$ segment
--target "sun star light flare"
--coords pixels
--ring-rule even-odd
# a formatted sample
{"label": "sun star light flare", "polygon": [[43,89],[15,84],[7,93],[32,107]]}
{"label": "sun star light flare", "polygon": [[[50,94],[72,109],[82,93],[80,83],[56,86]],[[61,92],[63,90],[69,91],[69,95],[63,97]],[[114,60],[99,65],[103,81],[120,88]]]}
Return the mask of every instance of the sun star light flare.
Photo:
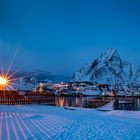
{"label": "sun star light flare", "polygon": [[0,77],[0,85],[5,86],[7,83],[8,82],[7,79],[1,76]]}
{"label": "sun star light flare", "polygon": [[12,85],[12,81],[13,82],[17,79],[13,79],[9,77],[11,76],[7,77],[9,76],[0,75],[0,90],[2,90],[7,89],[5,90],[9,89],[13,89]]}

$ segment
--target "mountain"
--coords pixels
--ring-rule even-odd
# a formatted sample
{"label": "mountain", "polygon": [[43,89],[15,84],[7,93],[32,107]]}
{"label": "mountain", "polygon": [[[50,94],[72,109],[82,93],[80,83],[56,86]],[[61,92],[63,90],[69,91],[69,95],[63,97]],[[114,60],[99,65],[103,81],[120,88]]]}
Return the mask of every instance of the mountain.
{"label": "mountain", "polygon": [[50,75],[51,75],[51,73],[47,71],[33,71],[35,72],[29,71],[22,71],[24,72],[19,72],[14,75],[16,77],[26,77],[27,78],[36,77],[36,80],[41,81],[45,80],[46,78],[47,80],[47,76]]}
{"label": "mountain", "polygon": [[54,74],[52,73],[47,71],[43,71],[39,70],[40,71],[30,72],[25,71],[27,72],[20,72],[13,76],[18,77],[23,77],[30,78],[35,77],[37,81],[45,81],[49,79],[50,81],[55,82],[59,82],[64,81],[62,82],[67,82],[71,79],[70,78],[69,76]]}
{"label": "mountain", "polygon": [[69,81],[70,78],[66,76],[60,75],[56,75],[46,71],[36,71],[34,72],[22,72],[16,73],[13,77],[13,78],[17,78],[17,80],[16,80],[12,83],[12,87],[16,88],[14,89],[27,90],[33,90],[35,86],[35,84],[38,88],[41,82],[42,83],[44,84],[50,82],[62,82]]}
{"label": "mountain", "polygon": [[95,82],[101,84],[117,85],[122,86],[133,84],[139,84],[140,82],[140,69],[136,68],[135,66],[131,64],[126,61],[122,60],[116,49],[108,49],[106,53],[103,54],[98,58],[91,62],[87,64],[82,68],[81,68],[79,72],[76,72],[73,76],[71,80],[73,82],[83,82],[81,81]]}

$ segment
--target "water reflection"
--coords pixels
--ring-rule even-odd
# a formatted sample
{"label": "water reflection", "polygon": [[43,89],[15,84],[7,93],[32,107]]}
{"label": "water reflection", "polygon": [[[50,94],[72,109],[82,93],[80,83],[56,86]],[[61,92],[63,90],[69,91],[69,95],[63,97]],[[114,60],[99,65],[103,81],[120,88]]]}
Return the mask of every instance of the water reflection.
{"label": "water reflection", "polygon": [[[100,98],[97,96],[93,97],[95,96],[90,97],[86,96],[88,97],[78,96],[64,96],[66,97],[57,96],[56,99],[56,105],[59,106],[63,107],[63,106],[78,107],[85,107],[88,100],[89,101],[94,101]],[[104,102],[104,99],[102,99],[102,102]],[[101,101],[100,99],[99,101]]]}
{"label": "water reflection", "polygon": [[83,97],[63,97],[59,96],[57,97],[56,98],[56,105],[63,107],[64,106],[78,107],[82,107],[82,101],[83,103],[82,98]]}
{"label": "water reflection", "polygon": [[[115,97],[109,96],[110,97],[100,96],[84,96],[86,97],[82,96],[66,96],[64,97],[58,96],[55,98],[56,104],[57,106],[61,106],[61,107],[65,106],[74,107],[85,107],[94,108],[94,107],[96,108],[101,106],[115,99]],[[140,98],[138,97],[130,97],[120,96],[122,97],[117,97],[119,101],[125,101],[126,104],[127,101],[132,103],[133,101],[133,110],[140,110]],[[125,108],[122,110],[126,110]],[[88,103],[88,107],[87,105]]]}

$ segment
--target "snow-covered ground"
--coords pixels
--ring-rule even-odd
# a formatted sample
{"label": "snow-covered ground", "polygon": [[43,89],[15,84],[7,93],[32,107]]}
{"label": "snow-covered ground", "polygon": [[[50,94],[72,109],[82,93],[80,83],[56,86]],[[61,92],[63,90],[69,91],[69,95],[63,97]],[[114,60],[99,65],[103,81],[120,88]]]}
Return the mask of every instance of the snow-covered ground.
{"label": "snow-covered ground", "polygon": [[56,140],[86,140],[84,139],[93,140],[127,140],[127,139],[131,140],[140,139],[140,112],[120,111],[109,111],[105,112],[88,109],[82,109],[78,108],[75,110],[67,110],[63,108],[59,107],[48,106],[42,105],[32,105],[28,106],[0,106],[0,139],[5,140],[25,140],[23,139],[30,140],[34,139],[37,140],[47,140],[51,139]]}

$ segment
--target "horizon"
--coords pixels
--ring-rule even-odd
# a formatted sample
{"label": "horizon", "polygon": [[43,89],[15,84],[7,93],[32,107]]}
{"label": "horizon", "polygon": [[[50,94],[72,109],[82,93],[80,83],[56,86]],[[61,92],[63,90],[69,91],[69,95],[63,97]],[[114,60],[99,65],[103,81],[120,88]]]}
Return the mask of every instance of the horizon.
{"label": "horizon", "polygon": [[4,1],[2,0],[0,3],[0,31],[0,60],[1,58],[0,65],[4,64],[4,68],[7,69],[18,47],[18,51],[12,69],[17,69],[23,65],[22,71],[28,70],[30,71],[43,70],[58,74],[65,75],[71,75],[82,67],[88,62],[97,58],[109,48],[116,48],[118,51],[122,59],[127,61],[135,65],[139,68],[140,66],[139,58],[140,44],[139,35],[140,29],[140,20],[139,15],[140,11],[139,6],[140,2],[138,0],[130,1],[121,0],[117,1],[113,1],[109,0],[105,1],[101,0],[99,1],[95,0],[94,2],[90,0],[86,1],[73,0],[69,1],[60,0],[59,3],[57,0],[49,1],[40,0],[32,1],[26,1],[15,0],[12,2],[8,0]]}
{"label": "horizon", "polygon": [[[98,52],[100,53],[96,56],[98,57],[96,57],[92,59],[92,58],[86,62],[83,62],[83,66],[82,64],[81,67],[78,68],[77,71],[76,71],[69,73],[65,72],[67,73],[61,73],[61,72],[59,73],[51,71],[48,71],[48,69],[40,69],[34,68],[32,69],[31,67],[34,66],[29,64],[31,63],[26,64],[28,63],[25,61],[23,67],[21,64],[19,60],[15,58],[17,58],[19,54],[17,54],[18,50],[16,47],[15,49],[17,49],[17,53],[16,50],[15,51],[13,54],[13,56],[12,56],[7,59],[6,57],[5,58],[3,57],[4,58],[1,57],[3,61],[2,63],[2,61],[0,62],[1,66],[2,67],[4,68],[1,69],[1,73],[3,71],[5,73],[7,73],[8,69],[11,71],[8,72],[13,72],[17,70],[16,74],[29,73],[44,72],[42,73],[46,72],[48,74],[53,75],[68,76],[68,77],[73,76],[74,73],[77,72],[84,66],[90,62],[94,62],[94,60],[98,59],[98,58],[102,56],[100,55],[106,54],[108,50],[113,49],[117,50],[117,51],[119,55],[122,60],[127,62],[135,66],[136,66],[139,70],[140,66],[136,65],[137,64],[131,63],[131,62],[124,59],[122,59],[126,57],[122,57],[120,54],[120,53],[117,48],[108,48],[103,52]],[[6,59],[9,61],[9,63],[5,64],[3,63],[5,60],[4,59]],[[32,66],[29,68],[29,69],[25,66]],[[11,64],[12,64],[10,69],[9,69],[10,65]],[[17,68],[16,64],[19,64]],[[13,59],[13,64],[12,62]],[[19,68],[19,72],[18,70]]]}

